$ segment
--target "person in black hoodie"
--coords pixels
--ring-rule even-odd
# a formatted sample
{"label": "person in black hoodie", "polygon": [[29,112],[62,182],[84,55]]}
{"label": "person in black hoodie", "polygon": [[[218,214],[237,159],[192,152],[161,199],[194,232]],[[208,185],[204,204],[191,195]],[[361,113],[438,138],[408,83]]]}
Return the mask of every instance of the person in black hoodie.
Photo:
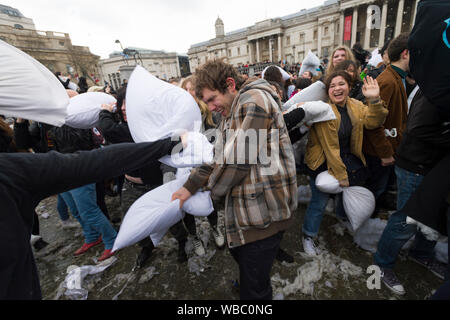
{"label": "person in black hoodie", "polygon": [[19,153],[0,153],[0,201],[2,208],[0,215],[0,300],[19,300],[42,299],[39,281],[39,277],[30,244],[30,236],[33,223],[33,213],[36,206],[44,199],[54,194],[60,193],[105,179],[111,176],[117,176],[140,168],[150,162],[170,153],[178,142],[169,138],[159,141],[135,144],[123,144],[90,151],[82,151],[71,154],[62,154],[54,151],[43,154]]}
{"label": "person in black hoodie", "polygon": [[[414,261],[429,268],[435,274],[443,280],[446,268],[435,260],[433,251],[436,241],[430,241],[418,230],[416,224],[406,224],[407,213],[403,208],[413,193],[420,185],[425,176],[444,158],[450,149],[450,125],[443,125],[442,118],[438,108],[429,101],[419,88],[412,102],[402,140],[397,150],[395,171],[397,175],[398,193],[397,211],[390,216],[388,223],[379,241],[377,251],[374,256],[375,263],[380,266],[383,272],[382,280],[395,294],[405,294],[404,289],[393,271],[395,261],[402,247],[412,236],[416,236],[414,246],[409,252],[409,258]],[[442,193],[447,194],[448,190],[437,189],[429,193]],[[448,174],[446,181],[444,173],[444,181],[448,184]]]}

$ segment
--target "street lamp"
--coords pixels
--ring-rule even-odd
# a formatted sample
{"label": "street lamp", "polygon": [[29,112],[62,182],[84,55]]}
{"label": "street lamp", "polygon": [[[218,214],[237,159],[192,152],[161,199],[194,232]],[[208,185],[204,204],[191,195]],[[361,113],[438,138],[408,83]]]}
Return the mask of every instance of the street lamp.
{"label": "street lamp", "polygon": [[115,43],[118,43],[120,46],[122,50],[122,53],[123,59],[126,63],[128,66],[128,61],[129,60],[125,59],[125,53],[122,45],[120,41],[121,40],[116,39],[118,40],[115,40]]}
{"label": "street lamp", "polygon": [[115,44],[116,43],[120,44],[120,46],[123,52],[123,48],[121,43],[120,40],[115,40]]}

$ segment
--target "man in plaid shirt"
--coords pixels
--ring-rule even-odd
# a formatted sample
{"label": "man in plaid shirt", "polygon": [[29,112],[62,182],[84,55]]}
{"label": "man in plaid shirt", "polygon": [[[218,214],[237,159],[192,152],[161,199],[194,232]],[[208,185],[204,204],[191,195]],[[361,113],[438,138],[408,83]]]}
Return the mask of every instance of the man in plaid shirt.
{"label": "man in plaid shirt", "polygon": [[266,81],[261,79],[249,79],[245,84],[231,65],[219,60],[206,63],[195,72],[196,95],[206,103],[211,110],[222,114],[222,121],[216,134],[215,153],[213,163],[203,165],[193,170],[189,178],[182,188],[173,194],[172,199],[180,199],[181,204],[200,189],[211,191],[211,196],[213,200],[225,197],[225,227],[228,246],[240,269],[240,299],[272,299],[272,291],[270,280],[270,272],[284,232],[293,222],[293,214],[297,206],[297,188],[295,162],[291,144],[281,110],[281,103],[276,93]]}

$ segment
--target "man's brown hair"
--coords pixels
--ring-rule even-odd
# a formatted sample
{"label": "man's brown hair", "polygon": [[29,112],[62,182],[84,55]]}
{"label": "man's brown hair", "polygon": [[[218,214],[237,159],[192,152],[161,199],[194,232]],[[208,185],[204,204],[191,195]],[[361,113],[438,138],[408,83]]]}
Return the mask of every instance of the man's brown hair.
{"label": "man's brown hair", "polygon": [[401,53],[406,49],[408,49],[408,45],[409,33],[402,33],[391,41],[387,49],[389,58],[392,64],[392,62],[394,62],[399,61],[401,57]]}
{"label": "man's brown hair", "polygon": [[205,88],[213,91],[217,89],[220,93],[225,94],[228,86],[226,82],[226,78],[233,78],[236,84],[236,90],[239,90],[244,82],[244,79],[241,77],[233,66],[227,63],[226,64],[222,58],[217,60],[209,61],[204,64],[198,68],[195,72],[195,93],[198,98],[203,99],[202,92]]}

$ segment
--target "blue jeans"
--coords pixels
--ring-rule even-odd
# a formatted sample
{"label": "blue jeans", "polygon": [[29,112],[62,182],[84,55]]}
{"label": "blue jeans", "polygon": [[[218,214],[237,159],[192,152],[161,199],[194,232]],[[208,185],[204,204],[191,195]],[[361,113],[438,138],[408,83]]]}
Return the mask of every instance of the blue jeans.
{"label": "blue jeans", "polygon": [[404,245],[412,236],[416,236],[413,246],[409,253],[412,256],[420,258],[432,258],[434,254],[433,250],[436,242],[427,240],[417,228],[416,224],[406,224],[407,213],[400,211],[423,180],[424,176],[408,171],[396,166],[395,171],[397,178],[398,193],[397,198],[397,211],[391,215],[387,224],[379,241],[377,251],[374,256],[375,262],[378,265],[385,268],[393,268],[397,257],[401,249]]}
{"label": "blue jeans", "polygon": [[68,207],[64,200],[59,193],[57,196],[57,210],[61,220],[65,221],[65,220],[69,219]]}
{"label": "blue jeans", "polygon": [[96,200],[96,190],[95,184],[89,184],[69,191],[62,194],[61,195],[70,209],[73,207],[77,210],[71,210],[72,214],[81,224],[86,243],[95,242],[101,234],[105,249],[112,249],[117,233],[98,206]]}
{"label": "blue jeans", "polygon": [[[305,217],[302,228],[303,234],[310,237],[314,237],[318,234],[321,222],[323,218],[323,213],[330,197],[330,194],[322,192],[318,190],[315,184],[315,178],[311,177],[310,184],[312,196],[307,208]],[[342,193],[335,196],[338,197],[336,210],[336,214],[343,218],[347,218],[343,206],[342,197]]]}

